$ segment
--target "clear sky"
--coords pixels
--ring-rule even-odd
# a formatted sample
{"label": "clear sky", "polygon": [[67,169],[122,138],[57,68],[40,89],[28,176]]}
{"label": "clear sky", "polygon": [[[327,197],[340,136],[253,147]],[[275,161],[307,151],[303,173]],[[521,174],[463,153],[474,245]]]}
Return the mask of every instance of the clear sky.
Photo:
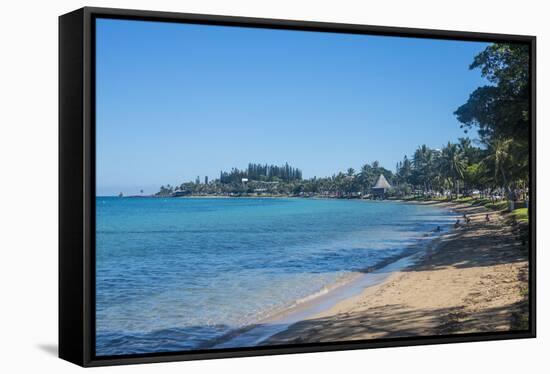
{"label": "clear sky", "polygon": [[302,169],[305,178],[329,175],[376,160],[393,171],[397,162],[423,144],[437,148],[464,135],[453,113],[475,88],[485,83],[478,70],[470,71],[468,67],[475,55],[487,47],[485,43],[310,32],[99,19],[97,23],[96,149],[97,195],[130,194],[156,192],[162,184],[177,184],[207,175],[211,179],[217,178],[220,171],[234,167],[245,168],[249,162],[280,164],[286,163]]}

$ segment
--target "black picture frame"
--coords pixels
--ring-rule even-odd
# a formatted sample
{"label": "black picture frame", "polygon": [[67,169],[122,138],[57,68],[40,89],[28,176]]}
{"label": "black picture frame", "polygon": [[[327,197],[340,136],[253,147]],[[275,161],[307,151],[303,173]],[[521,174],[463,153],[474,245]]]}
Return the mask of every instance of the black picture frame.
{"label": "black picture frame", "polygon": [[[59,357],[81,366],[97,366],[282,354],[451,343],[526,338],[534,338],[536,334],[536,85],[536,37],[530,36],[377,26],[225,16],[105,8],[85,7],[59,17]],[[94,22],[97,17],[106,18],[262,28],[423,38],[470,41],[521,43],[530,46],[530,90],[531,94],[530,131],[529,288],[529,329],[524,331],[481,333],[345,342],[305,344],[178,352],[95,357],[95,290],[95,203],[95,85]]]}

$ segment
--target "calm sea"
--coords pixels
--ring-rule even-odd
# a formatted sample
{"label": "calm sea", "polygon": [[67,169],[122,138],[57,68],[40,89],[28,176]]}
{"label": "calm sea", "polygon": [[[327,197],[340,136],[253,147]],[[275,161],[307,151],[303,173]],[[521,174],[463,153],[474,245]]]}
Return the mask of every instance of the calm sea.
{"label": "calm sea", "polygon": [[96,255],[96,355],[109,355],[160,352],[205,348],[230,331],[253,324],[318,293],[354,272],[377,264],[424,240],[426,234],[439,225],[444,228],[450,224],[451,215],[440,208],[400,203],[347,200],[244,198],[229,199],[129,198],[98,197],[96,201],[97,211]]}

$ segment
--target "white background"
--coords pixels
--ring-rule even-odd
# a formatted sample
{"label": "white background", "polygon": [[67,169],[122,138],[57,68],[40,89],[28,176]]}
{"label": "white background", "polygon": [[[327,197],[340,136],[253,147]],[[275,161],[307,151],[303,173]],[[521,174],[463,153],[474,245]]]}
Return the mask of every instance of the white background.
{"label": "white background", "polygon": [[259,372],[270,373],[298,372],[341,373],[346,369],[364,372],[449,373],[540,373],[545,365],[548,370],[550,312],[548,298],[549,272],[548,240],[549,200],[545,190],[550,184],[547,166],[550,160],[548,120],[550,51],[549,12],[544,6],[545,1],[474,0],[446,1],[403,0],[367,1],[234,0],[140,1],[13,1],[3,1],[0,26],[0,267],[0,371],[4,373],[33,372],[74,372],[79,368],[56,357],[57,330],[57,110],[58,16],[84,5],[320,21],[534,35],[538,37],[538,238],[538,339],[526,340],[459,344],[222,360],[144,365],[93,369],[94,373],[165,372],[209,373],[228,372],[251,373]]}

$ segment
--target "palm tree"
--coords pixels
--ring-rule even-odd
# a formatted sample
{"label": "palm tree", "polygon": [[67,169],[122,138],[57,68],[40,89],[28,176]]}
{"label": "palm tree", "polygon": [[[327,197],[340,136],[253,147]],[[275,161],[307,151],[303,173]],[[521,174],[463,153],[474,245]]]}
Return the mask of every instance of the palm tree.
{"label": "palm tree", "polygon": [[425,145],[421,145],[414,153],[412,163],[415,169],[417,176],[417,181],[422,185],[425,192],[429,190],[429,185],[431,185],[431,181],[433,177],[434,159],[434,152],[430,148]]}
{"label": "palm tree", "polygon": [[405,183],[410,183],[411,181],[412,169],[412,165],[411,161],[405,155],[399,172],[399,178]]}
{"label": "palm tree", "polygon": [[510,190],[509,181],[506,170],[511,158],[511,146],[514,140],[510,139],[494,138],[488,144],[488,156],[483,161],[487,167],[492,173],[494,179],[494,183],[497,185],[503,186],[509,194]]}
{"label": "palm tree", "polygon": [[438,152],[431,149],[428,150],[430,151],[426,154],[425,159],[425,171],[427,178],[427,185],[429,189],[429,190],[433,190],[433,181],[436,176],[436,168],[438,160],[439,153]]}
{"label": "palm tree", "polygon": [[441,157],[440,168],[442,175],[452,179],[454,186],[456,190],[456,195],[458,199],[460,184],[460,180],[464,179],[464,172],[466,168],[467,164],[465,159],[458,145],[448,142],[447,146],[444,146],[441,152]]}
{"label": "palm tree", "polygon": [[458,145],[460,150],[466,158],[468,158],[472,149],[472,145],[470,138],[466,137],[462,137],[458,139],[459,141]]}
{"label": "palm tree", "polygon": [[[462,137],[458,139],[459,141],[458,145],[460,151],[463,155],[465,159],[466,163],[466,169],[471,165],[475,163],[474,150],[471,140],[467,137]],[[464,190],[468,189],[467,188],[466,182],[466,178],[464,178]]]}
{"label": "palm tree", "polygon": [[370,182],[372,171],[372,170],[371,166],[367,163],[362,166],[360,171],[358,175],[358,181],[361,185],[363,194],[365,194],[369,189],[371,187]]}

